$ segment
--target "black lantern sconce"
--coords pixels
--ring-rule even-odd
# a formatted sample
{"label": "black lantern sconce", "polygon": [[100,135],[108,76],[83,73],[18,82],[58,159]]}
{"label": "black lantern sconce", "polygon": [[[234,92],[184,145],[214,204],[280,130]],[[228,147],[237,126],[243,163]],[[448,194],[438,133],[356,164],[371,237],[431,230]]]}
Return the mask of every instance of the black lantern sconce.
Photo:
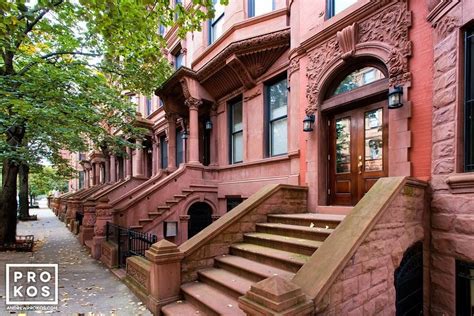
{"label": "black lantern sconce", "polygon": [[306,132],[310,132],[314,130],[315,116],[314,114],[309,114],[311,115],[306,115],[303,121],[303,131]]}
{"label": "black lantern sconce", "polygon": [[205,129],[208,130],[212,130],[213,126],[212,122],[211,120],[207,120],[205,124]]}
{"label": "black lantern sconce", "polygon": [[388,108],[391,109],[395,109],[399,108],[403,106],[403,88],[400,86],[395,86],[389,90],[388,99]]}
{"label": "black lantern sconce", "polygon": [[164,236],[165,238],[172,237],[176,237],[178,234],[178,222],[176,221],[165,221],[164,224]]}

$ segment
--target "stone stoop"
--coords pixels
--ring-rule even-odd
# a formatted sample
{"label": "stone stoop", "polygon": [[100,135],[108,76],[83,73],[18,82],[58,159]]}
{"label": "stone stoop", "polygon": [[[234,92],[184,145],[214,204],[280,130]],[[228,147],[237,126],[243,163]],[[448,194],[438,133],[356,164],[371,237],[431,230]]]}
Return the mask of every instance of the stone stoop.
{"label": "stone stoop", "polygon": [[191,184],[189,188],[182,189],[180,194],[176,194],[171,198],[165,201],[164,204],[158,205],[155,210],[151,210],[147,212],[148,218],[140,218],[137,225],[130,226],[130,228],[141,232],[149,232],[153,227],[155,223],[155,219],[160,218],[165,215],[169,214],[173,207],[174,206],[187,199],[187,197],[195,193],[218,193],[218,185]]}
{"label": "stone stoop", "polygon": [[162,308],[162,314],[171,315],[247,315],[239,307],[239,297],[244,295],[258,282],[271,277],[278,276],[290,281],[295,274],[339,224],[344,219],[344,215],[309,213],[299,214],[269,214],[266,223],[257,223],[256,232],[244,234],[242,242],[233,244],[229,247],[229,254],[214,258],[214,267],[198,270],[198,281],[182,284],[181,292],[183,299],[167,305]]}

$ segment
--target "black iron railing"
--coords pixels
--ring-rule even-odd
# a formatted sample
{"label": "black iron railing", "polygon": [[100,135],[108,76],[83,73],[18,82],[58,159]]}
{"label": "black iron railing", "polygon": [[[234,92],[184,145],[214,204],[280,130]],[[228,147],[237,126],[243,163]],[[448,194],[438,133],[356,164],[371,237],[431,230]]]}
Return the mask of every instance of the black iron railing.
{"label": "black iron railing", "polygon": [[145,251],[149,249],[151,245],[157,242],[157,236],[152,234],[143,233],[108,222],[107,221],[106,232],[106,240],[117,245],[118,251],[118,263],[119,267],[125,267],[126,263],[126,258],[132,256],[140,256],[145,257]]}
{"label": "black iron railing", "polygon": [[82,226],[82,223],[84,215],[83,213],[76,212],[76,220],[79,224],[79,226]]}

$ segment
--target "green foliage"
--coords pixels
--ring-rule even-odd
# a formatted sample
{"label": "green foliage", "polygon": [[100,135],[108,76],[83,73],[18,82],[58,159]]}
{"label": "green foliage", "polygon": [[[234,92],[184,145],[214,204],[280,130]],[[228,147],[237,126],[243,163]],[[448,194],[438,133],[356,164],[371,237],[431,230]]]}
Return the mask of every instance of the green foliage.
{"label": "green foliage", "polygon": [[[168,0],[79,0],[39,0],[30,4],[19,1],[0,1],[0,158],[36,163],[45,157],[51,160],[58,160],[61,148],[73,151],[86,151],[91,144],[106,144],[118,151],[124,145],[130,145],[125,139],[138,135],[143,131],[133,127],[135,108],[121,92],[132,91],[149,94],[171,74],[172,70],[162,52],[166,42],[158,32],[159,24],[177,28],[180,35],[199,29],[203,21],[213,15],[212,0],[194,0],[185,9],[182,5],[170,6]],[[11,128],[22,126],[26,132],[20,143],[16,143]],[[127,137],[115,137],[116,133]]]}
{"label": "green foliage", "polygon": [[29,182],[29,195],[36,197],[42,195],[46,195],[51,194],[54,190],[65,192],[63,191],[67,191],[67,183],[68,176],[63,174],[59,171],[52,167],[47,166],[40,168],[36,169],[34,173],[30,173]]}

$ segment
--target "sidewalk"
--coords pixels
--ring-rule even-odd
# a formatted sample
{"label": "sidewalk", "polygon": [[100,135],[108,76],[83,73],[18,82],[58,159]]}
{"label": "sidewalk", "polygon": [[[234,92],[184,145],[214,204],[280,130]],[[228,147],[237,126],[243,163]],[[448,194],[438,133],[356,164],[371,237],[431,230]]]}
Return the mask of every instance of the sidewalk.
{"label": "sidewalk", "polygon": [[[101,263],[92,259],[87,252],[79,243],[77,238],[55,216],[52,211],[46,208],[31,210],[31,214],[38,214],[38,221],[26,222],[19,222],[18,229],[18,235],[34,234],[36,243],[34,253],[0,252],[0,315],[7,315],[11,313],[6,311],[5,298],[5,263],[59,263],[59,302],[58,309],[51,314],[58,315],[72,315],[94,313],[93,315],[151,315],[136,296],[114,275]],[[40,312],[28,312],[28,315],[35,315]]]}

